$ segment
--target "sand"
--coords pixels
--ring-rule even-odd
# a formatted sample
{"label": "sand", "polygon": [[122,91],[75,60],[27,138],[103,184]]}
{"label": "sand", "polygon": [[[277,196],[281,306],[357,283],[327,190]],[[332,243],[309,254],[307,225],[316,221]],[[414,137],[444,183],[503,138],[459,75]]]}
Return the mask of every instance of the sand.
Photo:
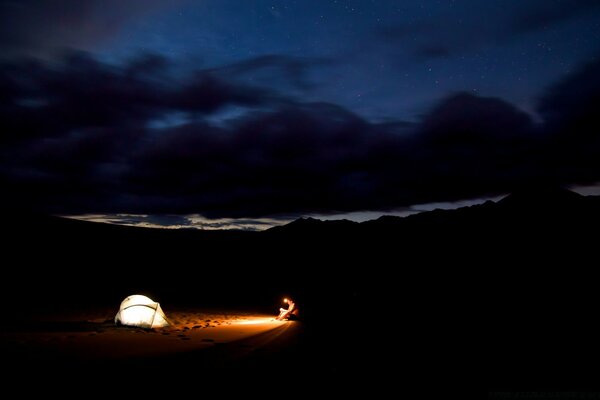
{"label": "sand", "polygon": [[41,354],[59,356],[64,359],[106,360],[161,356],[192,352],[246,339],[272,331],[276,334],[294,322],[276,321],[273,315],[267,315],[230,311],[222,311],[176,310],[168,312],[167,316],[172,324],[168,327],[156,329],[143,329],[131,327],[118,327],[113,324],[115,310],[107,309],[77,314],[64,315],[32,321],[15,325],[11,330],[2,334],[3,343],[15,354],[37,355]]}

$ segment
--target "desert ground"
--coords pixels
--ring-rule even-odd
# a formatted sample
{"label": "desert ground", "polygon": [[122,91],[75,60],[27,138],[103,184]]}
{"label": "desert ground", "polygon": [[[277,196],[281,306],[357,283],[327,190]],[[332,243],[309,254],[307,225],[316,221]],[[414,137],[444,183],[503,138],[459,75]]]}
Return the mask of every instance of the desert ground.
{"label": "desert ground", "polygon": [[171,324],[167,327],[151,329],[114,325],[114,310],[106,309],[82,313],[47,317],[26,321],[9,332],[4,333],[4,340],[13,351],[33,358],[42,354],[48,357],[59,357],[65,360],[73,360],[84,359],[89,360],[129,359],[137,357],[152,357],[170,354],[194,351],[239,341],[267,333],[278,335],[288,330],[293,321],[277,321],[273,315],[264,315],[245,312],[207,312],[188,310],[174,311],[167,315]]}

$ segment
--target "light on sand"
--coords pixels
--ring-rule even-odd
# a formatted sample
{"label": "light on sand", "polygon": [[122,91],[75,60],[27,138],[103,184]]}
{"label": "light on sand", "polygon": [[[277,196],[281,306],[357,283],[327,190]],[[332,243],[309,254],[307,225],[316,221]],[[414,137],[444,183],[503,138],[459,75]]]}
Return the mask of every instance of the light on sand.
{"label": "light on sand", "polygon": [[258,324],[277,323],[281,323],[281,321],[278,321],[273,318],[251,318],[236,322],[238,324],[247,325]]}

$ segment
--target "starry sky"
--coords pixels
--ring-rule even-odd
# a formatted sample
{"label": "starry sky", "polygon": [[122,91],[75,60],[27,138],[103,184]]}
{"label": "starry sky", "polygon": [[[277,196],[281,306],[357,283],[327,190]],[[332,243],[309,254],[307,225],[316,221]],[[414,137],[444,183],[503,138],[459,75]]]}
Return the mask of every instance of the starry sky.
{"label": "starry sky", "polygon": [[403,212],[417,204],[457,202],[464,199],[493,197],[532,182],[591,185],[600,180],[599,168],[595,159],[598,142],[591,111],[599,102],[600,2],[593,0],[424,0],[420,1],[350,0],[204,0],[0,1],[0,113],[4,132],[0,152],[0,183],[12,193],[2,199],[7,207],[17,204],[50,213],[86,215],[193,215],[202,221],[249,218],[258,223],[304,215],[350,215],[357,212]]}
{"label": "starry sky", "polygon": [[[272,55],[296,58],[305,75],[291,81],[303,99],[334,102],[370,119],[416,119],[439,98],[449,92],[466,90],[485,96],[498,96],[529,111],[534,111],[536,97],[549,83],[570,72],[582,62],[596,56],[600,39],[600,8],[597,1],[511,0],[471,1],[396,1],[364,0],[360,1],[285,0],[281,1],[199,1],[164,10],[133,23],[122,32],[121,40],[114,40],[101,52],[108,57],[124,57],[139,48],[184,60],[197,60],[209,66],[230,64]],[[276,84],[267,73],[263,78],[266,84]]]}

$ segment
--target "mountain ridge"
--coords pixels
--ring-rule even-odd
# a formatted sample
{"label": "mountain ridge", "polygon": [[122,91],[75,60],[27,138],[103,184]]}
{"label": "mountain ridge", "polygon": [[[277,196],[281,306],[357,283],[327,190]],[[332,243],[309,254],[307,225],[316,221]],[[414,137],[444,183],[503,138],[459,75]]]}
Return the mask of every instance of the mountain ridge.
{"label": "mountain ridge", "polygon": [[558,218],[579,217],[600,214],[600,196],[585,196],[563,188],[544,188],[540,189],[518,190],[496,201],[489,200],[483,203],[449,210],[445,209],[436,209],[402,217],[398,216],[384,215],[376,219],[360,222],[344,220],[321,220],[313,218],[300,218],[285,225],[274,227],[264,231],[273,233],[278,232],[297,233],[320,229],[330,231],[337,229],[365,230],[372,231],[380,229],[385,230],[406,227],[414,228],[420,224],[440,224],[464,220],[465,223],[488,222],[499,223],[509,220],[538,220],[546,218],[550,220]]}

